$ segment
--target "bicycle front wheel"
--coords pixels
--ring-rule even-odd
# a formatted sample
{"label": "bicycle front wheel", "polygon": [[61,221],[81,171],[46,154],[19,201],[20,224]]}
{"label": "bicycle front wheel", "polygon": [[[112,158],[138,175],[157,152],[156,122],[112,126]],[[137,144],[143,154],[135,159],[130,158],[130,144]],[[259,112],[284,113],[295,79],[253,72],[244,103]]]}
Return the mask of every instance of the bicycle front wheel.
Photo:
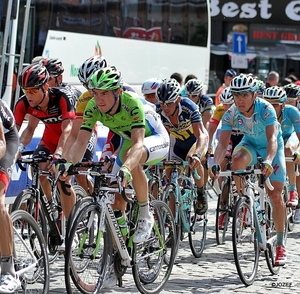
{"label": "bicycle front wheel", "polygon": [[[201,215],[196,214],[194,207],[195,207],[195,203],[193,204],[191,208],[190,217],[190,232],[188,233],[189,243],[191,250],[193,254],[196,258],[200,258],[202,254],[205,247],[206,240],[207,226],[207,214]],[[193,199],[197,199],[196,191],[193,188],[192,193],[194,194],[194,198]]]}
{"label": "bicycle front wheel", "polygon": [[45,241],[41,231],[38,225],[32,216],[27,212],[23,210],[17,210],[11,213],[11,218],[13,225],[13,252],[15,269],[16,273],[20,278],[22,287],[25,293],[40,293],[49,294],[49,289],[50,278],[49,269],[49,264]]}
{"label": "bicycle front wheel", "polygon": [[105,231],[98,231],[98,227],[102,212],[96,203],[91,203],[86,206],[78,213],[76,218],[73,222],[66,245],[65,260],[65,281],[67,292],[69,294],[73,293],[73,288],[70,276],[74,284],[79,291],[86,294],[95,293],[101,288],[104,278],[105,278],[106,268],[112,256],[113,245],[109,228],[107,227]]}
{"label": "bicycle front wheel", "polygon": [[[229,202],[230,194],[230,184],[231,186],[230,180],[226,177],[222,182],[221,189],[221,193],[218,197],[218,201],[216,211],[216,220],[215,224],[216,240],[217,244],[220,245],[225,243],[225,236],[228,228],[229,220],[229,212],[230,200]],[[224,199],[226,200],[221,200]]]}
{"label": "bicycle front wheel", "polygon": [[[146,242],[134,244],[133,251],[133,274],[136,286],[141,293],[148,294],[159,293],[163,288],[170,276],[173,266],[176,253],[175,234],[175,225],[171,210],[169,208],[163,201],[155,200],[150,203],[153,212],[155,221],[151,236]],[[165,256],[168,255],[168,264],[165,263]]]}
{"label": "bicycle front wheel", "polygon": [[245,285],[248,286],[252,284],[256,276],[258,268],[259,256],[259,247],[257,235],[257,229],[256,224],[251,216],[250,210],[251,212],[250,202],[248,198],[244,197],[240,197],[237,202],[235,208],[233,219],[232,236],[232,241],[235,264],[240,278]]}

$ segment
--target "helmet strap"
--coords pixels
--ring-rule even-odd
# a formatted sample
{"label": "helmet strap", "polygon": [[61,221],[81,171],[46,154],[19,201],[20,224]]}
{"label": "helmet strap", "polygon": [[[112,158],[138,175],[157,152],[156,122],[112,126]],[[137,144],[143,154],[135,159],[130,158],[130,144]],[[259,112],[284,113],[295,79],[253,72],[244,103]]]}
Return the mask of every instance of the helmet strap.
{"label": "helmet strap", "polygon": [[114,104],[112,106],[109,110],[104,113],[106,114],[110,114],[110,113],[115,106],[119,98],[116,93],[117,92],[113,91],[114,99]]}
{"label": "helmet strap", "polygon": [[38,105],[40,105],[44,100],[46,96],[46,92],[44,90],[42,86],[43,97],[41,101],[40,101]]}
{"label": "helmet strap", "polygon": [[178,109],[179,108],[178,105],[179,104],[177,104],[174,111],[170,116],[173,116]]}

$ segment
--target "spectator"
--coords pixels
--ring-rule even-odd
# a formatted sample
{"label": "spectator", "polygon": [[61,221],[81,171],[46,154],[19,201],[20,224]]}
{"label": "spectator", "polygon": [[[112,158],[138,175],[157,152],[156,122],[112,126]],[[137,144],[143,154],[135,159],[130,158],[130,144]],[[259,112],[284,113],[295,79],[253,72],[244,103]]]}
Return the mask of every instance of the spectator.
{"label": "spectator", "polygon": [[216,106],[220,104],[220,100],[219,97],[222,92],[225,88],[229,86],[231,81],[237,74],[233,69],[227,69],[224,76],[224,82],[219,88],[217,91],[215,99],[215,104]]}
{"label": "spectator", "polygon": [[276,86],[278,84],[279,80],[279,75],[276,71],[272,71],[270,72],[269,72],[266,83],[266,88],[273,87],[271,86]]}
{"label": "spectator", "polygon": [[176,72],[174,73],[169,77],[175,79],[180,85],[181,87],[183,84],[183,76],[179,73]]}

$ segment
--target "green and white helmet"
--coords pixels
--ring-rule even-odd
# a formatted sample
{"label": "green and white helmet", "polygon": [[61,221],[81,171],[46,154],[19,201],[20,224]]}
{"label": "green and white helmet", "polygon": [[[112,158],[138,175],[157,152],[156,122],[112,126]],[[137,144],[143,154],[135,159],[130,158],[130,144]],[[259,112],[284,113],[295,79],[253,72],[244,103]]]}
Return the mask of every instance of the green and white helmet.
{"label": "green and white helmet", "polygon": [[88,88],[90,89],[111,90],[115,90],[122,87],[123,83],[122,77],[121,76],[121,72],[120,72],[113,66],[109,66],[111,67],[107,67],[97,70],[91,77],[88,84]]}

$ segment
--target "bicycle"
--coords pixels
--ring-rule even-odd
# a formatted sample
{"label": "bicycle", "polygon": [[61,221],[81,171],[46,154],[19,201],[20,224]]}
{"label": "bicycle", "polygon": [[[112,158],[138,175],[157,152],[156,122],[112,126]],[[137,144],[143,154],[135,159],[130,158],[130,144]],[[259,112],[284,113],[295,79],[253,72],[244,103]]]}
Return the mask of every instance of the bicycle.
{"label": "bicycle", "polygon": [[[12,207],[12,211],[20,209],[25,210],[31,214],[40,226],[46,241],[49,252],[49,262],[52,263],[57,258],[59,254],[64,253],[58,248],[63,242],[66,237],[66,224],[60,203],[60,195],[50,172],[48,171],[41,171],[39,168],[39,162],[46,162],[52,159],[52,156],[44,157],[30,157],[33,153],[33,151],[23,152],[21,159],[20,157],[16,162],[22,171],[26,171],[27,167],[31,167],[32,175],[32,182],[27,184],[27,188],[20,192],[17,196]],[[53,211],[45,194],[44,195],[40,186],[39,177],[42,176],[47,176],[52,185],[52,199],[55,206],[58,211],[58,219],[55,218]],[[86,192],[81,186],[75,185],[73,186],[77,198],[82,198],[86,197]]]}
{"label": "bicycle", "polygon": [[[188,162],[184,161],[183,162],[169,161],[161,162],[157,164],[163,166],[171,168],[171,182],[167,184],[164,190],[163,189],[162,201],[168,204],[168,206],[174,208],[174,216],[177,236],[176,241],[177,250],[178,250],[180,241],[184,240],[184,233],[188,233],[189,244],[193,255],[197,258],[201,257],[205,246],[207,227],[207,218],[206,214],[202,215],[197,215],[194,208],[197,200],[197,188],[189,171],[187,175],[180,173],[180,167],[184,169],[188,166]],[[201,179],[197,173],[196,169],[193,170],[194,175],[197,179]],[[179,181],[183,184],[180,187]]]}
{"label": "bicycle", "polygon": [[[116,175],[102,174],[103,161],[94,163],[80,163],[89,169],[87,170],[76,170],[77,164],[69,174],[89,174],[94,176],[94,183],[93,202],[85,206],[77,215],[72,225],[67,242],[65,257],[65,280],[67,293],[72,293],[71,279],[80,293],[98,293],[102,288],[106,278],[112,267],[115,272],[120,286],[122,285],[122,278],[128,267],[132,268],[132,272],[136,286],[141,293],[151,294],[161,292],[171,273],[175,257],[175,248],[169,244],[175,244],[175,234],[170,233],[175,231],[174,219],[168,206],[160,200],[154,200],[150,202],[150,207],[153,212],[155,220],[151,236],[146,242],[136,244],[132,242],[139,213],[139,207],[135,198],[135,191],[129,188],[123,189],[120,185],[116,188],[108,186],[107,181]],[[123,235],[111,205],[114,203],[115,193],[121,193],[122,197],[129,203],[130,209],[127,213],[128,233]],[[70,246],[75,238],[80,241],[75,249]]]}
{"label": "bicycle", "polygon": [[[241,178],[244,184],[244,193],[239,198],[236,203],[233,216],[232,237],[233,250],[235,263],[241,281],[247,286],[252,285],[257,274],[260,251],[263,251],[269,271],[273,274],[278,274],[280,267],[275,266],[275,253],[277,237],[272,215],[272,206],[269,198],[265,192],[264,182],[271,191],[273,188],[268,178],[265,181],[261,169],[250,168],[245,170],[219,172],[219,176],[227,176],[225,177],[237,176]],[[251,181],[251,175],[259,175],[258,183]],[[220,192],[218,181],[215,181],[215,189]],[[285,224],[284,238],[286,239],[287,235],[287,223]],[[258,162],[262,162],[261,157]]]}
{"label": "bicycle", "polygon": [[49,292],[50,277],[49,270],[49,262],[44,237],[39,227],[32,216],[25,211],[21,210],[16,210],[10,214],[13,225],[13,254],[15,271],[21,282],[21,289],[23,293],[41,293],[48,294]]}
{"label": "bicycle", "polygon": [[163,192],[163,183],[162,185],[163,180],[162,177],[164,176],[158,165],[154,165],[152,166],[147,166],[145,172],[148,179],[148,189],[150,194],[156,199],[161,200]]}

